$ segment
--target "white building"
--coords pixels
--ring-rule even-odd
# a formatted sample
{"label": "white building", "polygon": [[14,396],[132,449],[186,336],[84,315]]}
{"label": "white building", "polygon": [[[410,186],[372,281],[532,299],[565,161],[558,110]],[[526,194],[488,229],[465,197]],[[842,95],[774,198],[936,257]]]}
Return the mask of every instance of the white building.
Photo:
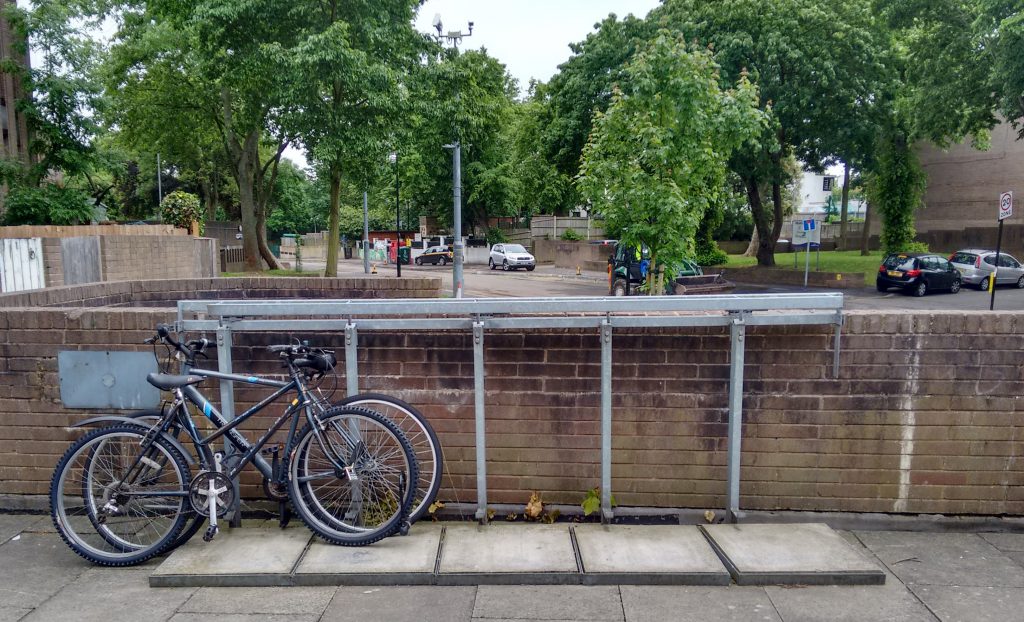
{"label": "white building", "polygon": [[[832,193],[833,188],[841,188],[842,183],[841,176],[829,172],[821,173],[810,172],[805,170],[799,185],[799,199],[796,209],[796,215],[824,217],[828,200]],[[848,207],[848,218],[863,218],[865,211],[864,202],[855,200],[851,196]]]}

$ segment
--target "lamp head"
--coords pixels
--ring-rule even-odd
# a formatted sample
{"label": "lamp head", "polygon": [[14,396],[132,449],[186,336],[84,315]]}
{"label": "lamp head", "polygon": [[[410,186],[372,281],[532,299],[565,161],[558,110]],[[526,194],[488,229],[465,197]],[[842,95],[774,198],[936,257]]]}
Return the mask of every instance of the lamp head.
{"label": "lamp head", "polygon": [[474,27],[474,23],[473,21],[469,21],[468,23],[468,27],[469,35],[472,35],[473,27]]}
{"label": "lamp head", "polygon": [[433,26],[437,31],[440,37],[443,27],[442,22],[440,14],[435,14],[432,22]]}
{"label": "lamp head", "polygon": [[391,152],[388,157],[388,159],[389,163],[394,164],[397,162],[397,152]]}

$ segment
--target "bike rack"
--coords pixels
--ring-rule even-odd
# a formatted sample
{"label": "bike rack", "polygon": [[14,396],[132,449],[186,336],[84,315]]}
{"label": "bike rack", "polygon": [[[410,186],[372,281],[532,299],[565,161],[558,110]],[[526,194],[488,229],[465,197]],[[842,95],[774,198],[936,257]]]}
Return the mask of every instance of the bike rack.
{"label": "bike rack", "polygon": [[[485,330],[516,329],[591,328],[599,331],[601,347],[601,511],[603,523],[614,517],[611,507],[612,335],[615,328],[728,326],[730,330],[727,514],[732,523],[743,517],[739,507],[743,373],[746,326],[834,325],[833,375],[838,376],[843,300],[842,293],[754,294],[697,296],[530,298],[339,300],[232,300],[178,301],[178,331],[216,331],[219,371],[232,373],[231,345],[233,333],[241,331],[344,331],[347,394],[358,394],[358,331],[441,330],[470,330],[473,337],[477,492],[477,520],[487,523],[484,344]],[[223,415],[234,418],[234,392],[230,381],[221,381],[220,389]]]}

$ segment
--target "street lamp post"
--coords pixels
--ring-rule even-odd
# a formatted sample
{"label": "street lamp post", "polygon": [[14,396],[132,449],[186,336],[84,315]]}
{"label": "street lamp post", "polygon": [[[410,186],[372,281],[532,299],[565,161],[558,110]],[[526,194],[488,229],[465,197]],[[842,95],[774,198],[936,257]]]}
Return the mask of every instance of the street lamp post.
{"label": "street lamp post", "polygon": [[[452,144],[443,146],[453,151],[453,220],[455,241],[453,251],[453,297],[462,298],[464,285],[463,268],[464,246],[462,235],[461,190],[461,142],[457,139]],[[438,42],[445,41],[457,48],[464,38],[472,36],[474,22],[468,21],[468,34],[461,31],[450,31],[443,34],[443,25],[439,14],[434,16],[433,25],[437,32],[435,38]]]}
{"label": "street lamp post", "polygon": [[397,277],[401,277],[401,258],[399,252],[401,239],[400,220],[399,185],[398,154],[397,151],[390,153],[389,158],[390,162],[394,165],[395,171],[396,216],[396,241],[395,245],[396,253],[396,261]]}

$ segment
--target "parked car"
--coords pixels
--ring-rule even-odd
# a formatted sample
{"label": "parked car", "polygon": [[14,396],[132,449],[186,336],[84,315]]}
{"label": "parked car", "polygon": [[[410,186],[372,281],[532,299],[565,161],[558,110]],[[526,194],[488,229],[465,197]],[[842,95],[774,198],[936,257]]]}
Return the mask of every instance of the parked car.
{"label": "parked car", "polygon": [[453,261],[453,250],[451,246],[437,246],[428,248],[414,260],[417,265],[432,264],[444,266]]}
{"label": "parked car", "polygon": [[876,287],[879,292],[884,292],[893,287],[898,287],[906,293],[916,296],[923,296],[930,290],[948,290],[952,293],[958,293],[962,283],[960,274],[946,258],[935,254],[925,253],[893,253],[885,257],[876,276]]}
{"label": "parked car", "polygon": [[1001,252],[999,256],[999,269],[996,271],[996,251],[977,249],[964,249],[951,254],[949,260],[960,273],[963,283],[977,286],[983,290],[987,290],[990,284],[989,280],[994,272],[997,272],[996,285],[1009,284],[1024,289],[1024,266],[1011,255]]}
{"label": "parked car", "polygon": [[521,268],[525,268],[529,271],[533,271],[536,266],[536,260],[522,245],[500,243],[492,246],[489,259],[489,266],[492,271],[499,266],[505,271]]}

